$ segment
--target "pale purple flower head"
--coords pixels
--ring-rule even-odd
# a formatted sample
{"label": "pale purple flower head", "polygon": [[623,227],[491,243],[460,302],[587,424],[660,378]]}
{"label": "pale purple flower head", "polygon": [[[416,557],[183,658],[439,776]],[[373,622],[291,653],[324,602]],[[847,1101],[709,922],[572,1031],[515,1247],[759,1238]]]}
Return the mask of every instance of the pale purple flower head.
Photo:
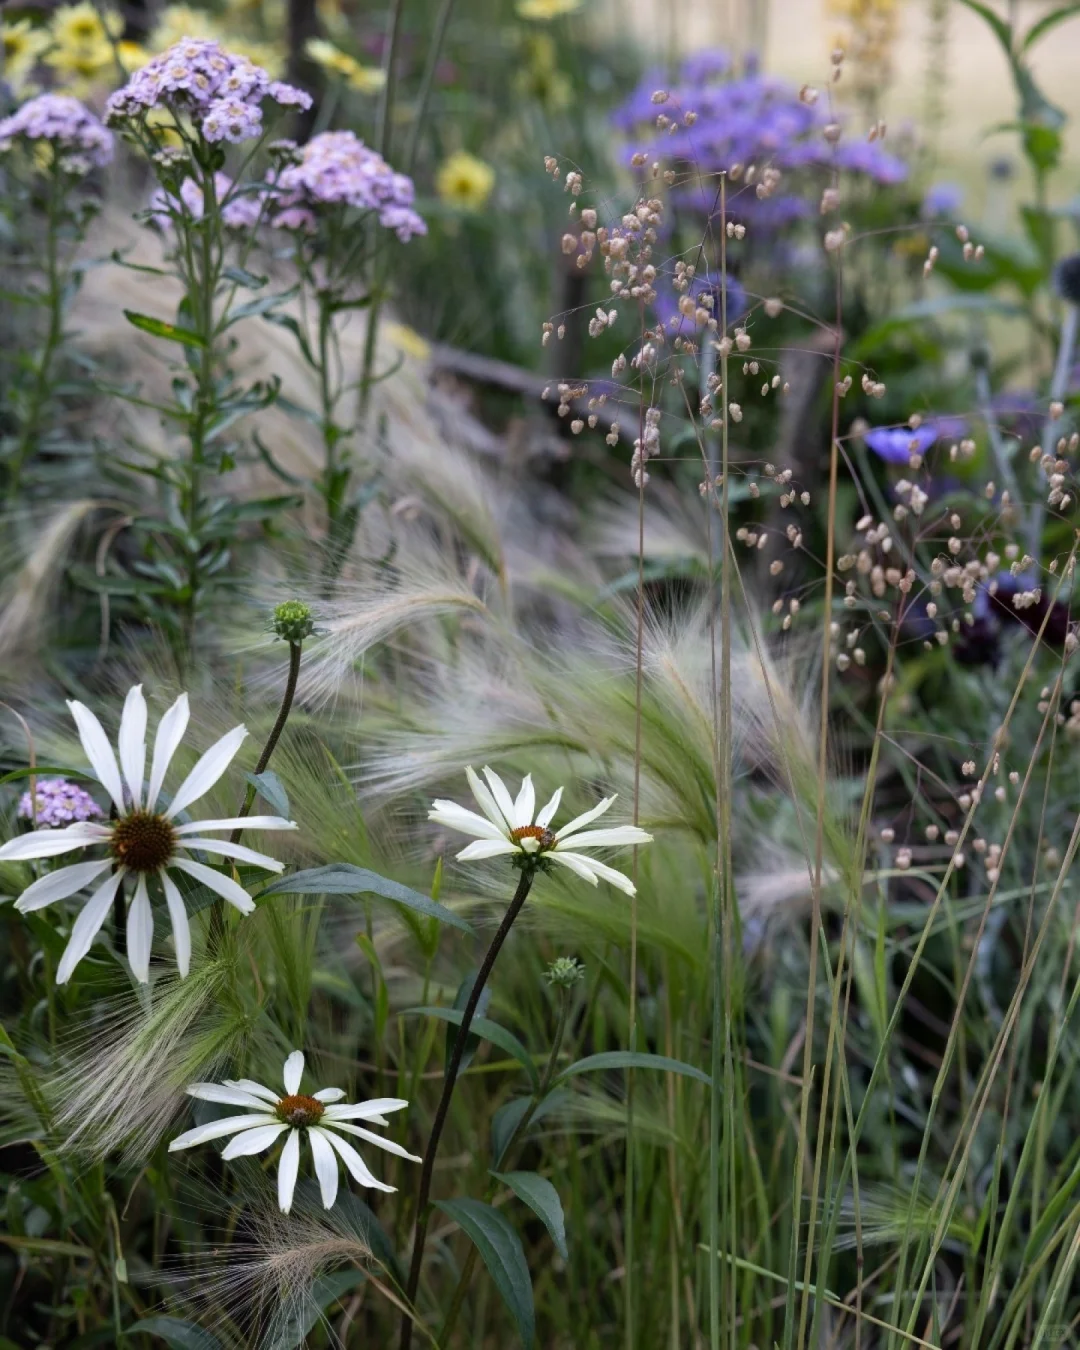
{"label": "pale purple flower head", "polygon": [[873,428],[865,433],[864,440],[871,450],[888,463],[907,465],[912,454],[923,455],[939,439],[939,430],[934,423],[924,423],[914,429],[907,426]]}
{"label": "pale purple flower head", "polygon": [[227,141],[235,144],[258,137],[262,129],[262,112],[258,103],[249,103],[238,97],[230,96],[213,101],[207,110],[202,123],[203,133],[207,141],[214,142]]}
{"label": "pale purple flower head", "polygon": [[76,98],[66,95],[47,93],[31,99],[10,116],[0,120],[0,152],[8,150],[18,139],[28,143],[48,141],[73,172],[86,173],[90,168],[104,166],[111,161],[113,153],[113,137],[96,117]]}
{"label": "pale purple flower head", "polygon": [[928,188],[922,202],[922,213],[924,217],[953,216],[959,211],[963,203],[964,195],[963,189],[959,185],[949,182],[939,182]]}
{"label": "pale purple flower head", "polygon": [[29,790],[23,793],[17,809],[19,819],[34,821],[36,811],[36,828],[61,828],[77,822],[100,819],[103,815],[102,809],[86,790],[61,778],[38,779],[33,796]]}
{"label": "pale purple flower head", "polygon": [[209,141],[238,143],[259,136],[262,131],[262,105],[266,98],[283,107],[310,108],[311,97],[297,88],[270,79],[268,73],[245,57],[227,52],[214,40],[190,37],[175,44],[132,75],[127,84],[111,96],[106,106],[106,120],[112,125],[139,118],[152,109],[165,109],[193,120]]}
{"label": "pale purple flower head", "polygon": [[361,210],[377,211],[381,224],[397,233],[403,240],[426,232],[426,224],[413,208],[415,189],[410,177],[394,171],[378,153],[367,147],[350,130],[318,134],[300,150],[298,160],[282,169],[274,184],[282,207],[272,223],[282,229],[308,228],[321,207],[342,205]]}

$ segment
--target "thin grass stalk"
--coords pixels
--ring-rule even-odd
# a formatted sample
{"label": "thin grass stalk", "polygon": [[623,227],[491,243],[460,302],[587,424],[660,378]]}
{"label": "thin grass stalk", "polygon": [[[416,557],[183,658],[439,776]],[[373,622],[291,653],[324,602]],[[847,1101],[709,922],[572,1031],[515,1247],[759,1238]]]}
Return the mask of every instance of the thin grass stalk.
{"label": "thin grass stalk", "polygon": [[[836,528],[836,506],[839,452],[839,413],[843,302],[843,250],[836,253],[835,276],[835,322],[826,555],[824,584],[821,693],[816,816],[806,1023],[799,1133],[797,1150],[790,1273],[793,1277],[797,1266],[802,1192],[802,1160],[805,1154],[813,1064],[813,1034],[815,1017],[818,937],[821,926],[821,892],[823,867],[825,794],[827,789],[829,693],[831,665],[831,621]],[[822,1142],[820,1138],[815,1153],[798,1330],[798,1345],[805,1344]],[[789,1283],[785,1323],[785,1350],[790,1350],[793,1325],[794,1287]]]}
{"label": "thin grass stalk", "polygon": [[411,176],[415,162],[424,121],[438,65],[456,0],[441,0],[435,23],[433,38],[426,59],[414,113],[414,118],[402,165],[402,172]]}

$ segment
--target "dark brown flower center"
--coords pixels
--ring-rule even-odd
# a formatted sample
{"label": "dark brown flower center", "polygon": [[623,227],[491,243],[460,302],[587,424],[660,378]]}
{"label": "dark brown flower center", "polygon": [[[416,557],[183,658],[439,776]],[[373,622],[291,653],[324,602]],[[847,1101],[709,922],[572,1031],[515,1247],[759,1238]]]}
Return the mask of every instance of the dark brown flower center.
{"label": "dark brown flower center", "polygon": [[286,1096],[277,1102],[275,1112],[281,1121],[294,1127],[309,1126],[317,1123],[324,1113],[324,1105],[314,1098],[300,1094]]}
{"label": "dark brown flower center", "polygon": [[116,821],[113,827],[110,843],[112,854],[119,864],[135,872],[150,873],[158,871],[165,866],[173,855],[177,837],[173,825],[166,817],[137,810]]}
{"label": "dark brown flower center", "polygon": [[534,825],[515,828],[510,833],[510,837],[513,842],[518,843],[525,839],[532,839],[537,841],[541,850],[550,849],[556,841],[556,835],[546,828]]}

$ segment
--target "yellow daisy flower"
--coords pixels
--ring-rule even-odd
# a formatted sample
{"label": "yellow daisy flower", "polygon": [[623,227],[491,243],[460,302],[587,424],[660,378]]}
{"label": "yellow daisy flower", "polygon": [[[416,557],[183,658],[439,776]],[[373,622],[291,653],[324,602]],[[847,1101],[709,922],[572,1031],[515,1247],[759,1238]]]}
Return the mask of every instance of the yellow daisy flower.
{"label": "yellow daisy flower", "polygon": [[420,361],[428,360],[431,352],[431,345],[423,336],[406,324],[394,322],[386,325],[386,335],[390,342],[406,355]]}
{"label": "yellow daisy flower", "polygon": [[457,151],[443,163],[436,177],[436,189],[439,196],[444,202],[461,210],[473,212],[480,211],[486,205],[495,184],[495,170],[488,164],[465,151]]}
{"label": "yellow daisy flower", "polygon": [[124,20],[117,12],[108,11],[102,16],[89,0],[82,0],[78,4],[62,6],[56,10],[50,24],[50,30],[54,43],[60,47],[74,48],[80,46],[89,48],[108,43],[109,38],[118,38],[124,30]]}
{"label": "yellow daisy flower", "polygon": [[385,85],[385,74],[380,68],[364,66],[353,57],[326,40],[320,39],[310,39],[305,45],[305,52],[311,60],[330,73],[339,77],[351,87],[362,93],[370,94],[378,92]]}
{"label": "yellow daisy flower", "polygon": [[223,35],[220,26],[207,11],[182,4],[168,5],[162,12],[151,36],[150,45],[153,52],[161,52],[187,37],[195,37],[217,39]]}
{"label": "yellow daisy flower", "polygon": [[40,57],[50,44],[50,39],[46,29],[34,27],[28,18],[0,24],[0,46],[3,76],[17,94],[21,91]]}
{"label": "yellow daisy flower", "polygon": [[152,59],[152,54],[142,45],[133,41],[123,40],[116,43],[116,56],[126,73],[130,74],[142,68]]}

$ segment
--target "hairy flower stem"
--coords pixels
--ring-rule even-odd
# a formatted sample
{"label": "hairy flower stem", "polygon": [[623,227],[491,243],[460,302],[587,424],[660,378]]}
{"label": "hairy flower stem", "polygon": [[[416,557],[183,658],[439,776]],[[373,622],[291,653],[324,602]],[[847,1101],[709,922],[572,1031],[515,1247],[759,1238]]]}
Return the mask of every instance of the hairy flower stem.
{"label": "hairy flower stem", "polygon": [[[285,689],[277,717],[254,769],[254,777],[265,771],[289,717],[296,692],[302,652],[302,643],[289,643],[289,666]],[[211,908],[209,942],[211,955],[217,952],[224,934],[224,900],[216,898]],[[249,783],[244,801],[237,814],[244,818],[250,813],[257,791],[256,785]],[[236,827],[230,837],[232,843],[239,843],[244,827]]]}
{"label": "hairy flower stem", "polygon": [[63,327],[63,288],[59,262],[58,235],[63,186],[59,171],[55,169],[51,176],[48,201],[46,233],[46,270],[48,321],[47,331],[38,362],[24,424],[8,474],[8,495],[13,499],[19,488],[25,465],[39,437],[43,413],[48,400],[53,363],[62,339]]}
{"label": "hairy flower stem", "polygon": [[[503,945],[530,892],[534,876],[533,869],[526,867],[522,871],[514,896],[485,955],[464,1010],[445,1077],[442,1093],[424,1155],[418,1189],[414,1227],[412,1256],[405,1298],[407,1307],[413,1308],[419,1285],[429,1218],[429,1202],[434,1165],[457,1079],[469,1031],[482,994]],[[413,1317],[407,1312],[402,1316],[400,1350],[411,1350]]]}
{"label": "hairy flower stem", "polygon": [[[512,1133],[499,1158],[493,1159],[495,1166],[500,1166],[503,1157],[507,1157],[514,1146],[525,1133],[536,1111],[548,1092],[556,1069],[570,1009],[571,995],[569,989],[563,989],[552,1046],[538,1089],[526,1111]],[[457,1320],[478,1261],[478,1250],[473,1244],[470,1248],[450,1302],[450,1306],[436,1341],[439,1346],[446,1346]],[[493,1182],[489,1186],[485,1199],[490,1204],[497,1189],[497,1183]]]}

